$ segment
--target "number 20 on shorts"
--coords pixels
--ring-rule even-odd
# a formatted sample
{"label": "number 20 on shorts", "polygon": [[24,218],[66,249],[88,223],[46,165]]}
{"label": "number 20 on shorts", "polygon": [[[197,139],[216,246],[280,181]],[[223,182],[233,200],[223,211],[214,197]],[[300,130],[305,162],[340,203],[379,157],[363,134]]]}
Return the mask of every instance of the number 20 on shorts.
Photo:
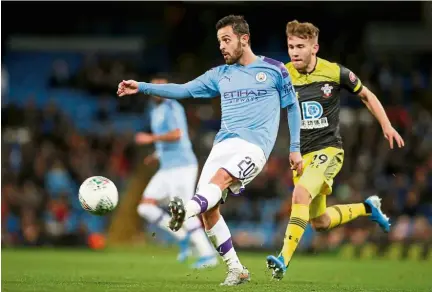
{"label": "number 20 on shorts", "polygon": [[238,164],[239,172],[239,178],[244,178],[250,175],[254,169],[255,167],[255,162],[254,164],[249,156],[246,156],[245,159],[241,160]]}

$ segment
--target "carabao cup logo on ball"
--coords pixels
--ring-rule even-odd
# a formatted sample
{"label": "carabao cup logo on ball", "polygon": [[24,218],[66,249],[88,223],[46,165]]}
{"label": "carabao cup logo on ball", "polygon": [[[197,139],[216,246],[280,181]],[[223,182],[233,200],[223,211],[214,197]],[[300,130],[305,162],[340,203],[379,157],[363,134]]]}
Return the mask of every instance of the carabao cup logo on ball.
{"label": "carabao cup logo on ball", "polygon": [[110,183],[110,182],[107,178],[100,176],[95,176],[94,178],[93,176],[89,182],[89,184],[93,186],[93,185],[98,186],[104,186]]}
{"label": "carabao cup logo on ball", "polygon": [[323,109],[322,105],[318,102],[314,101],[309,101],[307,102],[302,102],[302,107],[303,117],[305,120],[309,120],[318,119],[322,117],[323,113]]}

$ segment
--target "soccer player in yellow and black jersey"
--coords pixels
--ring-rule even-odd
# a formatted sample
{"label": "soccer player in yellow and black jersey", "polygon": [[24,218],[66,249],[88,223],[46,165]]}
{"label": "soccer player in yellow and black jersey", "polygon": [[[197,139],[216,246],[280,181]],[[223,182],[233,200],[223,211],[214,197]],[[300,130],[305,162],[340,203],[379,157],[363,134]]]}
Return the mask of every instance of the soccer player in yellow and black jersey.
{"label": "soccer player in yellow and black jersey", "polygon": [[395,140],[399,148],[404,146],[404,141],[391,124],[381,104],[375,95],[361,83],[360,79],[352,72],[343,66],[317,57],[319,29],[310,23],[300,23],[296,20],[287,24],[286,30],[288,46],[288,50],[291,60],[286,66],[297,94],[302,114],[301,135],[300,141],[303,158],[303,170],[300,174],[294,171],[294,179],[295,187],[292,199],[292,210],[285,236],[283,248],[279,256],[267,256],[267,267],[273,270],[273,277],[279,279],[283,277],[306,227],[309,222],[315,230],[320,231],[328,230],[351,221],[361,216],[367,216],[376,223],[387,233],[390,228],[389,219],[381,211],[381,199],[377,196],[371,196],[362,203],[326,207],[326,197],[331,194],[333,180],[342,167],[344,156],[339,128],[340,93],[343,88],[359,96],[363,102],[381,125],[384,136],[389,142],[391,149]]}

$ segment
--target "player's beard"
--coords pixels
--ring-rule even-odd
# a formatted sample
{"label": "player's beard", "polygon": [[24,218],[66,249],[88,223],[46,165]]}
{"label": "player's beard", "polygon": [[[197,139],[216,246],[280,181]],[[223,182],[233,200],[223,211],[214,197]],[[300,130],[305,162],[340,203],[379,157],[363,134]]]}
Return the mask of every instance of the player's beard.
{"label": "player's beard", "polygon": [[238,42],[238,46],[237,47],[233,52],[233,53],[230,57],[226,59],[226,63],[227,65],[231,65],[237,63],[242,56],[243,54],[243,48],[240,42]]}
{"label": "player's beard", "polygon": [[312,61],[312,55],[308,55],[307,57],[303,58],[301,64],[295,64],[295,67],[297,71],[303,73],[307,73],[307,70],[309,65]]}
{"label": "player's beard", "polygon": [[306,69],[308,65],[309,64],[305,62],[303,61],[302,60],[301,64],[295,63],[297,64],[294,64],[295,69],[299,72],[302,73],[306,73]]}

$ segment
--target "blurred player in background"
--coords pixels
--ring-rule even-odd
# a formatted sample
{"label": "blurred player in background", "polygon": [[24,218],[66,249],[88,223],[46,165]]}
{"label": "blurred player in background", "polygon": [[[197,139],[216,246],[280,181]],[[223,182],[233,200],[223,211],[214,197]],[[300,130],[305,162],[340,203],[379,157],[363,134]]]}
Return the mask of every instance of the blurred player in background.
{"label": "blurred player in background", "polygon": [[389,219],[381,211],[381,199],[377,196],[371,196],[363,203],[340,205],[326,207],[326,196],[331,194],[333,180],[342,167],[344,156],[339,128],[340,93],[341,89],[345,89],[354,94],[358,95],[370,111],[380,123],[385,137],[393,150],[394,140],[400,148],[404,146],[404,141],[391,124],[381,104],[375,95],[363,85],[358,77],[348,69],[340,65],[317,57],[319,29],[310,23],[300,23],[296,20],[287,24],[286,30],[289,55],[292,61],[285,65],[290,74],[299,100],[302,113],[301,138],[301,150],[304,160],[304,168],[302,173],[294,171],[294,178],[295,188],[293,193],[291,217],[287,227],[282,251],[279,257],[271,256],[267,257],[268,267],[273,270],[273,277],[279,279],[283,277],[299,242],[309,221],[314,229],[318,231],[325,231],[351,221],[361,216],[366,216],[380,226],[384,232],[389,232],[390,226]]}
{"label": "blurred player in background", "polygon": [[[189,243],[191,242],[197,251],[199,258],[192,268],[200,268],[218,265],[218,260],[216,254],[207,237],[202,227],[201,221],[196,217],[190,218],[177,232],[173,232],[168,228],[170,216],[159,206],[175,196],[187,201],[191,199],[194,194],[198,172],[198,164],[189,139],[187,122],[184,110],[181,104],[174,100],[169,100],[156,96],[151,96],[150,113],[152,134],[140,132],[136,136],[136,143],[141,145],[154,143],[157,151],[145,158],[144,163],[149,164],[159,159],[160,168],[152,178],[144,191],[142,200],[137,209],[140,216],[150,222],[171,233],[177,240],[180,246],[179,261],[185,261],[190,252]],[[163,77],[155,77],[150,82],[154,84],[167,84],[167,79]]]}
{"label": "blurred player in background", "polygon": [[250,273],[241,263],[233,247],[230,231],[219,211],[220,204],[225,202],[228,192],[239,195],[244,189],[246,184],[250,183],[262,170],[274,146],[280,121],[280,108],[288,107],[288,117],[291,138],[290,157],[293,167],[300,171],[302,164],[299,146],[300,124],[300,110],[288,72],[282,63],[265,57],[255,55],[251,49],[249,26],[242,16],[230,16],[222,18],[216,25],[219,47],[226,64],[213,68],[194,80],[184,84],[152,84],[130,80],[121,82],[118,88],[118,96],[134,94],[140,92],[174,99],[191,98],[210,98],[221,96],[221,105],[222,111],[221,128],[215,138],[214,145],[203,168],[195,197],[184,204],[182,198],[176,198],[169,204],[172,215],[170,226],[172,230],[179,230],[187,221],[202,213],[207,235],[228,266],[228,274],[222,285],[233,286],[250,281]]}

